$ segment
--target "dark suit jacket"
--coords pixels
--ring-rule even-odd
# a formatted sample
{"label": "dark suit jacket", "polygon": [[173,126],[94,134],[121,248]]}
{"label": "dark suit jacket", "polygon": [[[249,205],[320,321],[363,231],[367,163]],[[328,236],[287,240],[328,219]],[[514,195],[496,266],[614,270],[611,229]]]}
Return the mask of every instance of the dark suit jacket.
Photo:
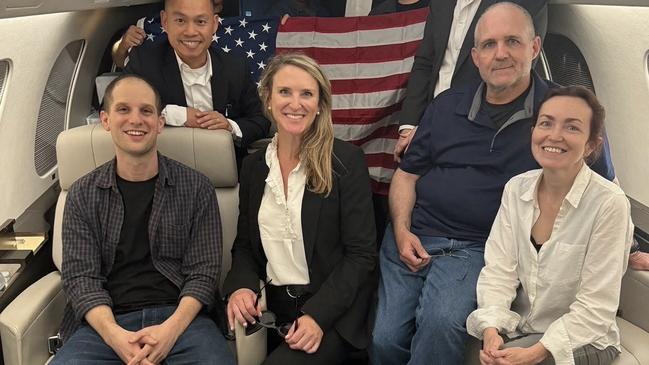
{"label": "dark suit jacket", "polygon": [[[235,121],[239,126],[242,132],[242,147],[246,147],[252,142],[266,137],[271,123],[262,114],[260,101],[246,62],[236,57],[210,47],[209,51],[211,56],[213,74],[211,80],[213,105],[213,109],[225,115],[227,110],[227,117]],[[187,104],[178,63],[172,48],[166,41],[152,47],[134,47],[129,55],[129,61],[125,68],[125,72],[140,75],[153,84],[161,95],[163,105],[169,104],[183,106]]]}
{"label": "dark suit jacket", "polygon": [[[369,340],[368,312],[372,296],[377,284],[375,266],[377,257],[369,175],[363,153],[358,147],[335,139],[333,151],[333,189],[327,197],[305,189],[302,206],[302,228],[312,296],[302,307],[303,312],[313,317],[325,332],[334,327],[343,338],[359,349],[366,347]],[[262,246],[257,219],[269,169],[265,161],[265,149],[257,152],[245,159],[241,170],[238,233],[232,249],[232,267],[225,280],[224,294],[228,295],[240,288],[248,288],[254,291],[259,290],[260,279],[266,280],[266,257]]]}
{"label": "dark suit jacket", "polygon": [[[439,0],[429,2],[430,10],[426,22],[423,39],[416,54],[399,118],[400,124],[418,125],[424,111],[432,99],[450,34],[456,0]],[[471,48],[473,47],[475,26],[479,18],[488,7],[503,0],[482,0],[465,38],[459,54],[452,79],[451,88],[465,83],[479,80],[480,75],[470,56]],[[544,38],[547,27],[547,0],[511,0],[524,7],[532,15],[537,34]]]}

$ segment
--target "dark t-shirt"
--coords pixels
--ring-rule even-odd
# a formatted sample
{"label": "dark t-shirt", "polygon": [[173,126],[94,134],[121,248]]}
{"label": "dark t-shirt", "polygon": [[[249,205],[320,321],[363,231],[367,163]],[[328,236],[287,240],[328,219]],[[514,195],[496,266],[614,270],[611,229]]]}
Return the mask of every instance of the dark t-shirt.
{"label": "dark t-shirt", "polygon": [[117,185],[122,196],[124,207],[124,219],[112,269],[108,277],[106,287],[113,301],[113,311],[118,314],[148,307],[175,304],[180,293],[180,289],[156,269],[153,264],[148,233],[148,226],[156,184],[157,176],[149,180],[140,182],[133,182],[127,181],[117,176]]}
{"label": "dark t-shirt", "polygon": [[489,116],[491,120],[494,124],[495,129],[499,129],[505,122],[511,118],[513,114],[520,110],[524,109],[525,100],[529,92],[529,88],[525,92],[518,97],[512,102],[505,104],[492,104],[486,101],[486,98],[483,92],[483,101],[482,108]]}

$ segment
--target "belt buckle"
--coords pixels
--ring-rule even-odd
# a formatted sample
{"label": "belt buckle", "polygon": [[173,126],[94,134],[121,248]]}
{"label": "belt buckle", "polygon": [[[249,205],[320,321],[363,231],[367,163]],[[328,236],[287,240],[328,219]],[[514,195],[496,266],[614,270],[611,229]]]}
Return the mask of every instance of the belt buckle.
{"label": "belt buckle", "polygon": [[296,299],[300,296],[297,291],[295,287],[296,286],[288,285],[286,287],[286,291],[287,295],[291,298]]}
{"label": "belt buckle", "polygon": [[287,295],[291,298],[295,299],[299,299],[305,295],[309,293],[308,286],[309,285],[286,285],[286,289]]}

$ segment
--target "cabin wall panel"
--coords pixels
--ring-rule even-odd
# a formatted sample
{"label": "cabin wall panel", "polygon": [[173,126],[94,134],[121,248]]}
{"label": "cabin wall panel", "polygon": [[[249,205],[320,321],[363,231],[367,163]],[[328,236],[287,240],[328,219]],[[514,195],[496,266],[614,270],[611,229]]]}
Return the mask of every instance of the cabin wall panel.
{"label": "cabin wall panel", "polygon": [[[646,159],[649,155],[649,86],[647,70],[647,55],[649,48],[649,7],[590,5],[552,4],[549,9],[549,32],[561,34],[572,40],[579,48],[588,63],[596,92],[607,111],[606,126],[611,146],[616,173],[625,192],[638,203],[649,208],[649,163]],[[648,232],[649,227],[639,227]]]}
{"label": "cabin wall panel", "polygon": [[65,123],[74,126],[85,123],[85,117],[90,113],[95,78],[102,57],[110,39],[116,31],[135,21],[139,15],[135,8],[116,8],[66,13],[61,13],[0,19],[0,59],[9,59],[11,63],[11,74],[4,91],[3,106],[0,110],[0,182],[0,221],[20,216],[34,201],[56,183],[55,168],[43,178],[37,176],[34,165],[34,141],[39,108],[44,89],[53,64],[60,52],[68,43],[81,39],[85,40],[77,76],[73,81]]}

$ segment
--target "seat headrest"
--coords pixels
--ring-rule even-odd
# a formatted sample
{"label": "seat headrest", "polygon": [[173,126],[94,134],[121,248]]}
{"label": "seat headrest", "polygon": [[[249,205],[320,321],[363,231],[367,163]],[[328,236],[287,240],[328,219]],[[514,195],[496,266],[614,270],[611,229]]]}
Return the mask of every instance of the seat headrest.
{"label": "seat headrest", "polygon": [[[176,127],[165,127],[157,140],[158,151],[164,155],[197,170],[207,176],[215,187],[235,187],[238,183],[238,177],[233,143],[231,134],[223,130],[208,130],[196,128]],[[100,124],[93,124],[70,129],[63,132],[58,136],[56,148],[57,152],[59,180],[62,189],[67,190],[78,179],[113,158],[115,153],[110,133],[104,130]]]}

